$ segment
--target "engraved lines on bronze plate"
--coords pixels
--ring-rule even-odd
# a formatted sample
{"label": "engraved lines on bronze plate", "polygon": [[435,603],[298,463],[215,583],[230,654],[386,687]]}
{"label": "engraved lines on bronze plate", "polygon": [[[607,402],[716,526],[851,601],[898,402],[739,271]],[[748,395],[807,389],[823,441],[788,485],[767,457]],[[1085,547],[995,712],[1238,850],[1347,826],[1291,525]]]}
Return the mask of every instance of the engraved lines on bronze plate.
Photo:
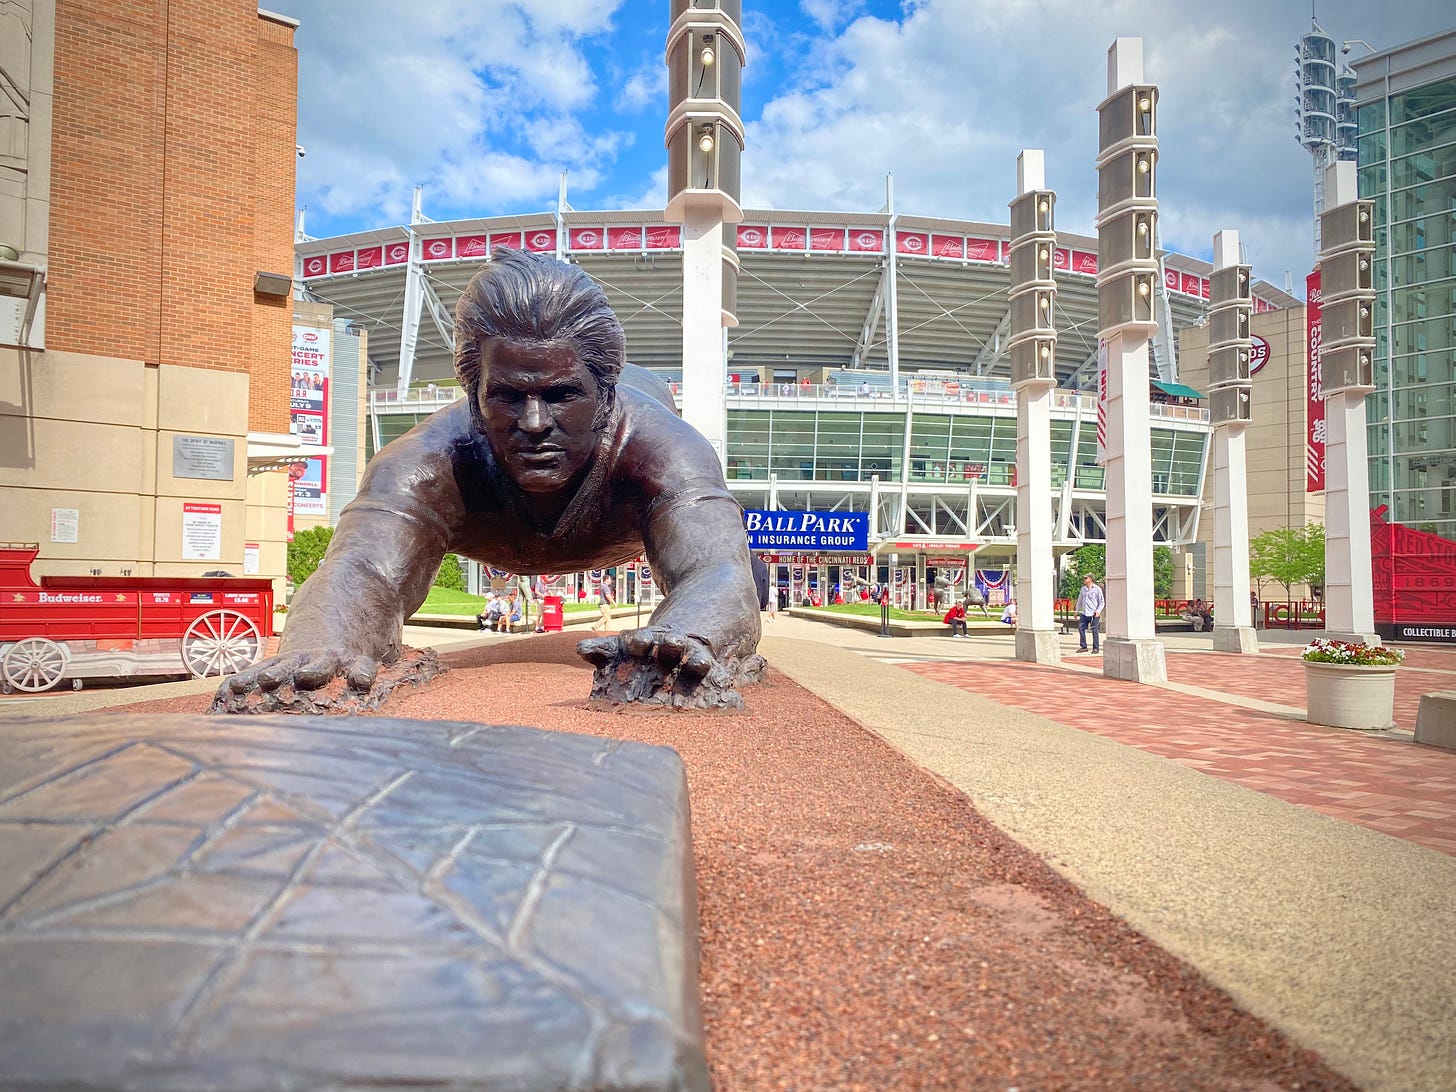
{"label": "engraved lines on bronze plate", "polygon": [[[592,1071],[599,1037],[615,1022],[659,1018],[653,1013],[611,1011],[613,993],[591,979],[621,976],[611,954],[563,948],[542,905],[590,894],[595,910],[631,922],[643,915],[680,929],[683,923],[614,862],[612,846],[624,839],[663,843],[668,832],[644,828],[635,801],[661,797],[661,786],[622,768],[616,807],[579,799],[572,770],[609,764],[620,744],[593,739],[589,753],[548,742],[532,755],[530,788],[496,770],[491,729],[458,725],[411,726],[430,738],[398,738],[360,718],[336,729],[275,717],[245,723],[197,718],[153,736],[137,731],[138,718],[99,718],[82,730],[51,738],[44,722],[12,721],[0,742],[0,951],[39,944],[182,946],[202,957],[190,978],[167,982],[168,997],[139,998],[173,1014],[169,1051],[182,1054],[220,1039],[219,1024],[248,1031],[338,998],[319,998],[317,986],[277,981],[289,958],[351,963],[352,973],[380,979],[434,961],[464,961],[480,973],[456,1001],[514,988],[537,1004],[542,990],[570,997],[579,1008],[587,1045],[572,1066],[579,1077]],[[394,1031],[425,1014],[372,1014]],[[593,832],[612,835],[613,841],[572,847]]]}

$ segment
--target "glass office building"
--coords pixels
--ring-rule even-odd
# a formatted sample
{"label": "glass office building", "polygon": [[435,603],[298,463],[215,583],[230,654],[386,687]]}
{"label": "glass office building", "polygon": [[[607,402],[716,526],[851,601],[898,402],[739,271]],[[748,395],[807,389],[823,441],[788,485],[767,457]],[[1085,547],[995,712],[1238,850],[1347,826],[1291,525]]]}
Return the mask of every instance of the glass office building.
{"label": "glass office building", "polygon": [[1376,221],[1376,393],[1368,400],[1371,507],[1387,506],[1387,520],[1456,540],[1456,302],[1456,33],[1455,29],[1357,60],[1358,172],[1360,195],[1374,200]]}

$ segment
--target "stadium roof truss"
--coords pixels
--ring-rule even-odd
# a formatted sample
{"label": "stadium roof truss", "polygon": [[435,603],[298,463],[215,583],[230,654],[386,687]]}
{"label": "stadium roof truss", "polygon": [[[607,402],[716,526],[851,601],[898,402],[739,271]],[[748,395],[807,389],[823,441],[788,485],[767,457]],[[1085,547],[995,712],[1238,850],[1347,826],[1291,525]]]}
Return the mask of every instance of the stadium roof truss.
{"label": "stadium roof truss", "polygon": [[[900,216],[879,213],[749,211],[738,232],[737,327],[728,329],[729,371],[788,369],[800,372],[835,369],[888,370],[893,355],[902,373],[931,369],[1000,378],[1009,376],[1007,227],[966,221]],[[447,379],[453,375],[452,309],[490,247],[503,243],[548,251],[579,265],[603,287],[626,332],[629,360],[670,373],[680,371],[682,355],[682,257],[675,226],[662,224],[659,212],[577,211],[564,204],[559,212],[441,222],[428,221],[328,239],[301,239],[296,245],[297,278],[308,298],[326,303],[368,335],[369,355],[383,381],[404,384]],[[1096,376],[1097,318],[1096,239],[1062,234],[1058,238],[1057,371],[1061,385],[1086,387],[1089,370]],[[1178,378],[1170,340],[1182,328],[1204,320],[1210,265],[1197,259],[1165,252],[1162,332],[1155,341],[1150,374],[1167,382]],[[1258,310],[1297,305],[1299,300],[1260,281],[1255,289]]]}

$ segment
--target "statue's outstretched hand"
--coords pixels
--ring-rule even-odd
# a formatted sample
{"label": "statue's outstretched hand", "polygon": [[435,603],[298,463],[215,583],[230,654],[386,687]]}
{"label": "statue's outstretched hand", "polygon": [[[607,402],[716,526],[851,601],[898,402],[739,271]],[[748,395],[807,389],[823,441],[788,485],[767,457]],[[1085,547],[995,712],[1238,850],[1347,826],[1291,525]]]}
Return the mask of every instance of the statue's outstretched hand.
{"label": "statue's outstretched hand", "polygon": [[388,680],[381,677],[381,661],[371,655],[334,649],[292,650],[253,665],[222,682],[208,711],[212,713],[298,712],[302,713],[371,712],[401,683],[422,683],[443,670],[432,650],[405,649],[399,660],[387,670]]}
{"label": "statue's outstretched hand", "polygon": [[694,708],[741,708],[743,702],[735,687],[756,679],[761,673],[764,661],[754,654],[742,662],[736,657],[718,658],[704,638],[684,633],[669,625],[657,624],[610,635],[585,639],[578,644],[578,653],[595,666],[592,697],[615,703],[661,704]]}
{"label": "statue's outstretched hand", "polygon": [[701,638],[685,634],[667,625],[651,625],[615,634],[583,640],[578,646],[578,653],[597,666],[605,666],[621,655],[644,662],[656,662],[665,673],[680,670],[697,677],[706,676],[717,662],[706,642]]}

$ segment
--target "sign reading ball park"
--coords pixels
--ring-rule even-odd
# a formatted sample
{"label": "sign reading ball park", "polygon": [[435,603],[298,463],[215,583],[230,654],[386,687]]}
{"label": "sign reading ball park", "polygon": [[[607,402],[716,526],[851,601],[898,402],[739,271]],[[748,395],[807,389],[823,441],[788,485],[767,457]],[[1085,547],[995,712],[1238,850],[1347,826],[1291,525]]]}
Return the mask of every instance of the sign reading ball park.
{"label": "sign reading ball park", "polygon": [[860,553],[868,550],[868,513],[744,510],[743,517],[749,548],[753,550],[807,552]]}

